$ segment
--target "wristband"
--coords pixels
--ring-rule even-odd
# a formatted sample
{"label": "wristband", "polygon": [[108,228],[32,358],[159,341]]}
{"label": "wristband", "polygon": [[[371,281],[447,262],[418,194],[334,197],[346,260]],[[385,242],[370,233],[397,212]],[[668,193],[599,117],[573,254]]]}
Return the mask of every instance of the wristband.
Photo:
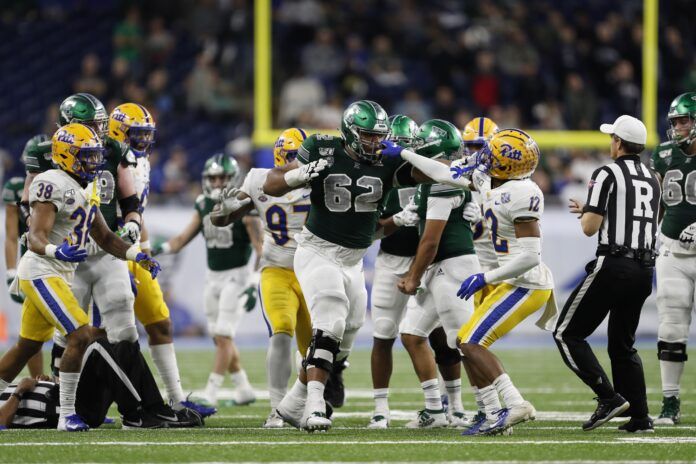
{"label": "wristband", "polygon": [[299,168],[296,168],[289,171],[284,174],[284,178],[286,183],[289,187],[294,188],[299,186],[303,184],[302,180],[300,178]]}
{"label": "wristband", "polygon": [[130,246],[126,252],[125,256],[127,260],[131,261],[135,261],[137,256],[140,252],[140,248],[138,244],[133,244],[135,245]]}
{"label": "wristband", "polygon": [[53,258],[55,258],[56,254],[57,246],[56,246],[52,244],[49,244],[45,246],[44,255]]}
{"label": "wristband", "polygon": [[11,268],[6,270],[6,276],[7,280],[14,280],[17,274],[17,270],[15,268]]}
{"label": "wristband", "polygon": [[151,244],[149,240],[145,240],[147,241],[142,241],[140,242],[140,246],[141,250],[144,249],[151,249]]}
{"label": "wristband", "polygon": [[166,242],[161,245],[161,247],[162,253],[167,254],[171,252],[171,244],[170,246],[169,242]]}

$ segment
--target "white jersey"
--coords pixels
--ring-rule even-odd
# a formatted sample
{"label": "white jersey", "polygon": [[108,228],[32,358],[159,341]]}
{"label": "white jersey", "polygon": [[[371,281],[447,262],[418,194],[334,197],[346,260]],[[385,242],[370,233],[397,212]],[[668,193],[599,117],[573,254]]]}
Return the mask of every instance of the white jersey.
{"label": "white jersey", "polygon": [[140,212],[142,213],[147,205],[150,187],[150,171],[151,169],[149,159],[146,155],[142,157],[136,158],[136,164],[128,166],[133,175],[135,186],[137,196],[140,202]]}
{"label": "white jersey", "polygon": [[[500,268],[509,262],[522,251],[516,237],[514,223],[517,218],[534,218],[540,220],[544,207],[544,199],[543,194],[537,185],[529,179],[522,180],[511,180],[496,188],[483,192],[484,216],[490,231],[491,240],[497,255],[497,260]],[[508,280],[504,282],[521,287],[535,289],[553,289],[553,280],[551,272],[542,261],[540,264],[518,277]]]}
{"label": "white jersey", "polygon": [[[77,181],[64,171],[57,169],[53,169],[43,172],[35,177],[29,189],[29,203],[40,202],[50,202],[55,206],[56,210],[55,222],[48,238],[51,244],[59,246],[66,240],[83,248],[87,242],[90,228],[95,216],[99,211],[99,197],[98,182],[89,184],[84,190]],[[20,279],[27,280],[52,276],[64,277],[69,283],[72,279],[78,263],[66,262],[27,251],[20,261],[18,268],[18,275]]]}
{"label": "white jersey", "polygon": [[[484,219],[474,225],[474,239],[473,241],[476,254],[483,272],[495,269],[499,266],[496,252],[493,245],[491,238],[490,230],[484,217]],[[475,191],[471,191],[473,198],[477,203],[482,205],[482,194]]]}
{"label": "white jersey", "polygon": [[261,261],[261,267],[280,267],[293,269],[293,260],[297,245],[295,235],[301,231],[309,214],[310,204],[309,196],[312,189],[306,187],[293,190],[281,197],[269,196],[263,192],[263,187],[270,169],[253,168],[249,171],[241,188],[251,199],[264,225],[264,240]]}

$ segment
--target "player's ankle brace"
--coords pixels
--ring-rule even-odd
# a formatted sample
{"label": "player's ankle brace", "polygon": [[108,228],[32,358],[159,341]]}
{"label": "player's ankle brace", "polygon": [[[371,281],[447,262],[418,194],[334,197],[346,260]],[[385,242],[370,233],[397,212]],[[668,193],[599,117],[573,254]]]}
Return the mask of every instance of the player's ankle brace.
{"label": "player's ankle brace", "polygon": [[304,361],[303,366],[307,369],[311,367],[317,367],[332,373],[334,358],[338,354],[340,342],[321,330],[315,330],[311,341],[307,355]]}
{"label": "player's ankle brace", "polygon": [[682,343],[675,343],[660,341],[658,341],[658,359],[662,361],[683,362],[687,361],[688,357],[686,351],[686,344]]}

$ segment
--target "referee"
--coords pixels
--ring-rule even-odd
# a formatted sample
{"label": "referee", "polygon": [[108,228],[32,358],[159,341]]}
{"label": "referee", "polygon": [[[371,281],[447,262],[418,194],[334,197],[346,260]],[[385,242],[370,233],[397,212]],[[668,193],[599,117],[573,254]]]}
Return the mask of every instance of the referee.
{"label": "referee", "polygon": [[[660,188],[656,176],[640,160],[639,154],[645,149],[647,133],[644,123],[633,117],[623,114],[612,124],[601,124],[600,131],[611,136],[610,153],[614,162],[595,171],[590,182],[586,205],[576,200],[570,200],[570,212],[579,214],[583,232],[589,237],[599,232],[596,259],[586,265],[587,274],[568,299],[557,321],[554,336],[564,362],[597,394],[598,406],[588,421],[582,425],[583,431],[593,430],[619,415],[632,417],[618,429],[629,432],[653,432],[653,425],[648,413],[644,374],[641,360],[634,346],[636,332],[643,304],[652,290],[658,210],[660,198]],[[609,313],[608,334],[608,350],[612,369],[613,385],[586,340],[604,320]]]}

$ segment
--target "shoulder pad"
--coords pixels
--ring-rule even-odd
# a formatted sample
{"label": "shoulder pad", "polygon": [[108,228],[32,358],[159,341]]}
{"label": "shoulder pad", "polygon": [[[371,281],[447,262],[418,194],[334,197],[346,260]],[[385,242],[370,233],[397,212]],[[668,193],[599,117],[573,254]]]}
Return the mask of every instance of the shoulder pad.
{"label": "shoulder pad", "polygon": [[6,181],[4,185],[5,188],[9,188],[14,190],[23,189],[25,178],[23,177],[15,176]]}

